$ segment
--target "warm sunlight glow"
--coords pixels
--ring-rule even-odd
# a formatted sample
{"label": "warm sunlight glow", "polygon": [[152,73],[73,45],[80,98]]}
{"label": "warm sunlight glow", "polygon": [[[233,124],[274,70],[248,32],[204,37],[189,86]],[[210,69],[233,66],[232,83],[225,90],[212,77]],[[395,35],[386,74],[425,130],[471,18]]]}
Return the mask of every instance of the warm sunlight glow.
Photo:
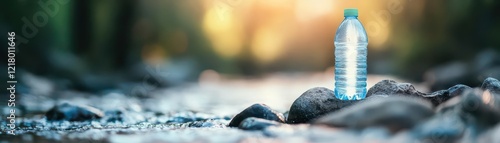
{"label": "warm sunlight glow", "polygon": [[240,19],[235,18],[234,13],[230,11],[231,7],[224,7],[224,5],[215,5],[207,11],[204,16],[203,23],[203,28],[208,38],[209,38],[216,53],[224,57],[228,58],[237,56],[242,50],[243,36],[243,32],[242,30],[243,24]]}
{"label": "warm sunlight glow", "polygon": [[332,0],[315,0],[314,2],[307,0],[297,0],[295,4],[295,15],[298,21],[306,21],[325,15],[329,14],[332,12],[333,2]]}
{"label": "warm sunlight glow", "polygon": [[201,16],[202,23],[201,24],[205,36],[210,43],[209,47],[218,55],[225,58],[243,58],[247,55],[260,64],[266,64],[275,62],[281,59],[300,59],[307,55],[315,54],[317,56],[306,58],[317,65],[324,65],[326,58],[330,58],[334,55],[327,54],[327,47],[332,46],[332,41],[338,26],[344,18],[343,13],[343,8],[350,7],[356,7],[360,9],[360,19],[370,39],[368,48],[379,49],[383,49],[389,39],[391,32],[391,21],[395,15],[391,13],[387,14],[387,5],[384,3],[368,1],[364,5],[354,1],[344,2],[339,2],[328,0],[316,0],[313,2],[305,0],[257,0],[253,1],[231,0],[211,0],[209,1],[204,1],[204,9]]}
{"label": "warm sunlight glow", "polygon": [[166,59],[166,54],[164,48],[157,44],[152,44],[154,45],[147,45],[142,47],[141,55],[144,62],[148,64],[153,65],[161,64],[164,59],[165,57]]}
{"label": "warm sunlight glow", "polygon": [[263,27],[258,28],[256,32],[253,37],[251,50],[253,55],[260,61],[264,63],[270,62],[278,57],[282,51],[283,47],[283,35],[278,31],[272,29],[278,29],[276,28],[270,28],[266,26],[261,26]]}

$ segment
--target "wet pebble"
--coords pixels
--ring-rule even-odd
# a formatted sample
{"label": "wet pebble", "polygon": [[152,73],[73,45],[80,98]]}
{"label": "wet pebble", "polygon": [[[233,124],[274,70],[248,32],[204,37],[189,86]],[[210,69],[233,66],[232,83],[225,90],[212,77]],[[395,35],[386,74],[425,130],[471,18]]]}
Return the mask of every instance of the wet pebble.
{"label": "wet pebble", "polygon": [[287,119],[287,123],[293,124],[298,123],[306,123],[322,115],[335,111],[352,104],[358,102],[357,100],[341,100],[336,98],[334,93],[332,90],[322,87],[317,87],[308,90],[295,100],[290,108]]}
{"label": "wet pebble", "polygon": [[79,105],[68,103],[63,103],[55,106],[51,109],[47,111],[45,115],[48,121],[56,121],[60,120],[71,121],[84,121],[89,120],[98,119],[104,116],[104,113],[100,110],[96,108],[90,106],[84,105]]}
{"label": "wet pebble", "polygon": [[246,118],[253,117],[265,119],[284,123],[284,118],[283,114],[276,111],[264,104],[253,104],[253,105],[245,109],[241,112],[239,114],[235,115],[231,121],[228,126],[233,127],[238,127],[242,121],[246,119]]}
{"label": "wet pebble", "polygon": [[242,121],[238,127],[241,129],[246,130],[261,130],[271,126],[278,126],[282,125],[282,123],[274,121],[258,118],[253,117],[249,117]]}

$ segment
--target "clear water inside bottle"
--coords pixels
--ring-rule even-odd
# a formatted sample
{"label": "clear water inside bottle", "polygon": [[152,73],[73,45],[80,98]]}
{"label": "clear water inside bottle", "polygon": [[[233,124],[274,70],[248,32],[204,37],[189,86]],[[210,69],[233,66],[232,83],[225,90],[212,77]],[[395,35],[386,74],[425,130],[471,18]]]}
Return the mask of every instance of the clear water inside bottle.
{"label": "clear water inside bottle", "polygon": [[357,100],[364,99],[366,95],[367,65],[366,58],[367,60],[367,50],[368,40],[366,32],[360,21],[358,20],[356,16],[346,16],[344,20],[339,27],[336,34],[335,39],[335,91],[335,95],[338,99],[345,100]]}

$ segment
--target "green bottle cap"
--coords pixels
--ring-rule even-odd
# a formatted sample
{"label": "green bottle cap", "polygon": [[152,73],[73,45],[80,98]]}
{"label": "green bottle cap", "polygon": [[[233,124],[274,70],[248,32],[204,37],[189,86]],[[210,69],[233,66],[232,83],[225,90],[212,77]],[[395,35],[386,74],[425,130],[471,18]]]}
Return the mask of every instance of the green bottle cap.
{"label": "green bottle cap", "polygon": [[358,9],[356,8],[348,8],[344,9],[344,15],[345,17],[350,16],[356,16],[357,18],[358,14]]}

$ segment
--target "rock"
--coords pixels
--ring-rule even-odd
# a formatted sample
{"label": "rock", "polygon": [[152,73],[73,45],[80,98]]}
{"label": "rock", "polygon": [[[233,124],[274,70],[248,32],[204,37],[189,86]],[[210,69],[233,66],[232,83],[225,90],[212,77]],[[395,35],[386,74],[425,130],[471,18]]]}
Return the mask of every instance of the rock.
{"label": "rock", "polygon": [[500,96],[500,81],[494,78],[488,77],[490,78],[485,79],[481,87],[482,89],[487,90],[488,90],[492,93],[499,94],[496,96]]}
{"label": "rock", "polygon": [[396,81],[390,80],[383,80],[377,83],[368,90],[366,96],[368,97],[374,95],[389,95],[387,96],[394,95],[404,95],[415,96],[419,97],[425,95],[425,94],[416,90],[414,86],[408,83],[397,83]]}
{"label": "rock", "polygon": [[456,85],[447,89],[448,96],[453,97],[461,95],[465,92],[464,91],[471,89],[471,87],[461,84],[457,84],[459,85]]}
{"label": "rock", "polygon": [[485,91],[476,87],[475,89],[470,89],[465,91],[462,96],[458,96],[448,101],[437,107],[437,112],[440,114],[444,114],[448,112],[457,112],[464,121],[469,125],[474,126],[475,132],[484,130],[500,122],[500,106],[497,104],[500,104],[500,97],[492,92],[494,91],[487,90]]}
{"label": "rock", "polygon": [[259,118],[251,117],[249,117],[242,121],[238,127],[241,129],[246,130],[262,130],[268,127],[273,126],[278,126],[282,125],[281,123],[274,121],[267,120]]}
{"label": "rock", "polygon": [[253,105],[247,108],[235,116],[231,121],[228,126],[233,127],[238,127],[243,120],[250,117],[253,117],[265,119],[284,123],[284,118],[282,114],[283,113],[280,113],[271,109],[271,108],[264,104],[253,104]]}
{"label": "rock", "polygon": [[[440,106],[437,106],[436,111],[439,113],[443,113],[451,109],[454,109],[455,106],[461,103],[461,95],[463,95],[465,91],[473,89],[471,87],[459,84],[449,88],[443,95],[447,96],[451,99],[445,100],[440,100],[444,102],[438,105]],[[435,99],[433,100],[437,100],[439,99]]]}
{"label": "rock", "polygon": [[480,89],[472,89],[466,91],[462,97],[461,101],[457,107],[461,112],[463,117],[467,123],[472,124],[476,124],[480,127],[487,128],[496,124],[500,121],[500,104],[500,96],[496,95],[488,90],[484,91]]}
{"label": "rock", "polygon": [[449,88],[446,90],[442,90],[431,93],[424,93],[416,90],[414,86],[408,83],[398,83],[392,80],[384,80],[379,82],[369,89],[367,93],[367,97],[375,95],[385,95],[389,96],[396,95],[410,96],[423,98],[433,103],[434,107],[450,99],[455,96],[462,94],[463,91],[467,89],[471,89],[468,86],[459,84]]}
{"label": "rock", "polygon": [[285,120],[286,122],[288,120],[289,112],[290,111],[287,111],[283,113]]}
{"label": "rock", "polygon": [[105,115],[103,119],[106,122],[123,122],[125,117],[124,116],[124,112],[127,112],[123,110],[110,110],[105,112]]}
{"label": "rock", "polygon": [[485,79],[481,87],[484,90],[483,97],[486,97],[482,100],[484,100],[488,99],[490,101],[484,101],[482,102],[487,102],[487,104],[491,106],[496,108],[496,110],[500,110],[500,81],[494,78],[488,77],[490,78]]}
{"label": "rock", "polygon": [[396,96],[388,97],[378,97],[374,96],[354,105],[326,115],[316,120],[313,124],[320,125],[326,125],[334,127],[344,127],[358,129],[377,126],[382,126],[387,128],[394,132],[396,132],[402,129],[408,129],[432,116],[434,114],[433,107],[428,101],[415,97]]}
{"label": "rock", "polygon": [[306,123],[320,116],[337,110],[350,105],[359,101],[353,100],[341,100],[336,98],[334,93],[332,90],[322,87],[317,87],[308,90],[295,100],[290,108],[287,120],[287,123],[293,124],[298,123]]}
{"label": "rock", "polygon": [[438,91],[428,94],[421,95],[424,97],[429,100],[436,106],[447,101],[448,100],[456,96],[458,96],[462,95],[465,90],[471,89],[471,87],[465,85],[459,84],[444,90]]}
{"label": "rock", "polygon": [[[473,142],[481,134],[500,122],[500,109],[498,103],[500,103],[500,98],[489,90],[484,91],[484,90],[477,88],[474,89],[469,89],[464,92],[462,96],[458,96],[440,105],[437,109],[438,115],[449,116],[449,114],[454,114],[451,116],[457,116],[462,121],[449,124],[444,122],[451,122],[449,121],[441,121],[441,123],[435,123],[435,125],[441,124],[435,128],[437,129],[444,130],[449,130],[454,129],[455,134],[445,133],[434,131],[440,134],[448,135],[446,136],[455,139],[458,135],[456,127],[466,126],[465,129],[459,129],[462,130],[466,130],[461,132],[463,137],[461,138],[462,142]],[[486,80],[484,83],[491,83],[486,81],[495,81],[493,80]],[[491,89],[493,88],[486,86],[482,87],[488,87],[487,89]],[[487,85],[489,84],[482,84]]]}
{"label": "rock", "polygon": [[457,112],[447,112],[443,114],[438,114],[429,120],[418,125],[412,131],[413,135],[419,140],[423,141],[442,142],[455,142],[461,138],[466,130],[466,126],[467,126],[465,122],[461,120],[461,118]]}
{"label": "rock", "polygon": [[104,113],[100,110],[96,108],[90,106],[82,105],[78,105],[67,103],[63,103],[53,107],[53,108],[46,112],[45,116],[46,116],[47,120],[52,121],[57,121],[61,120],[70,121],[83,121],[97,119],[103,117]]}
{"label": "rock", "polygon": [[456,106],[460,104],[462,96],[461,98],[461,96],[457,96],[443,103],[436,107],[436,112],[439,113],[444,113],[446,112],[455,110]]}

